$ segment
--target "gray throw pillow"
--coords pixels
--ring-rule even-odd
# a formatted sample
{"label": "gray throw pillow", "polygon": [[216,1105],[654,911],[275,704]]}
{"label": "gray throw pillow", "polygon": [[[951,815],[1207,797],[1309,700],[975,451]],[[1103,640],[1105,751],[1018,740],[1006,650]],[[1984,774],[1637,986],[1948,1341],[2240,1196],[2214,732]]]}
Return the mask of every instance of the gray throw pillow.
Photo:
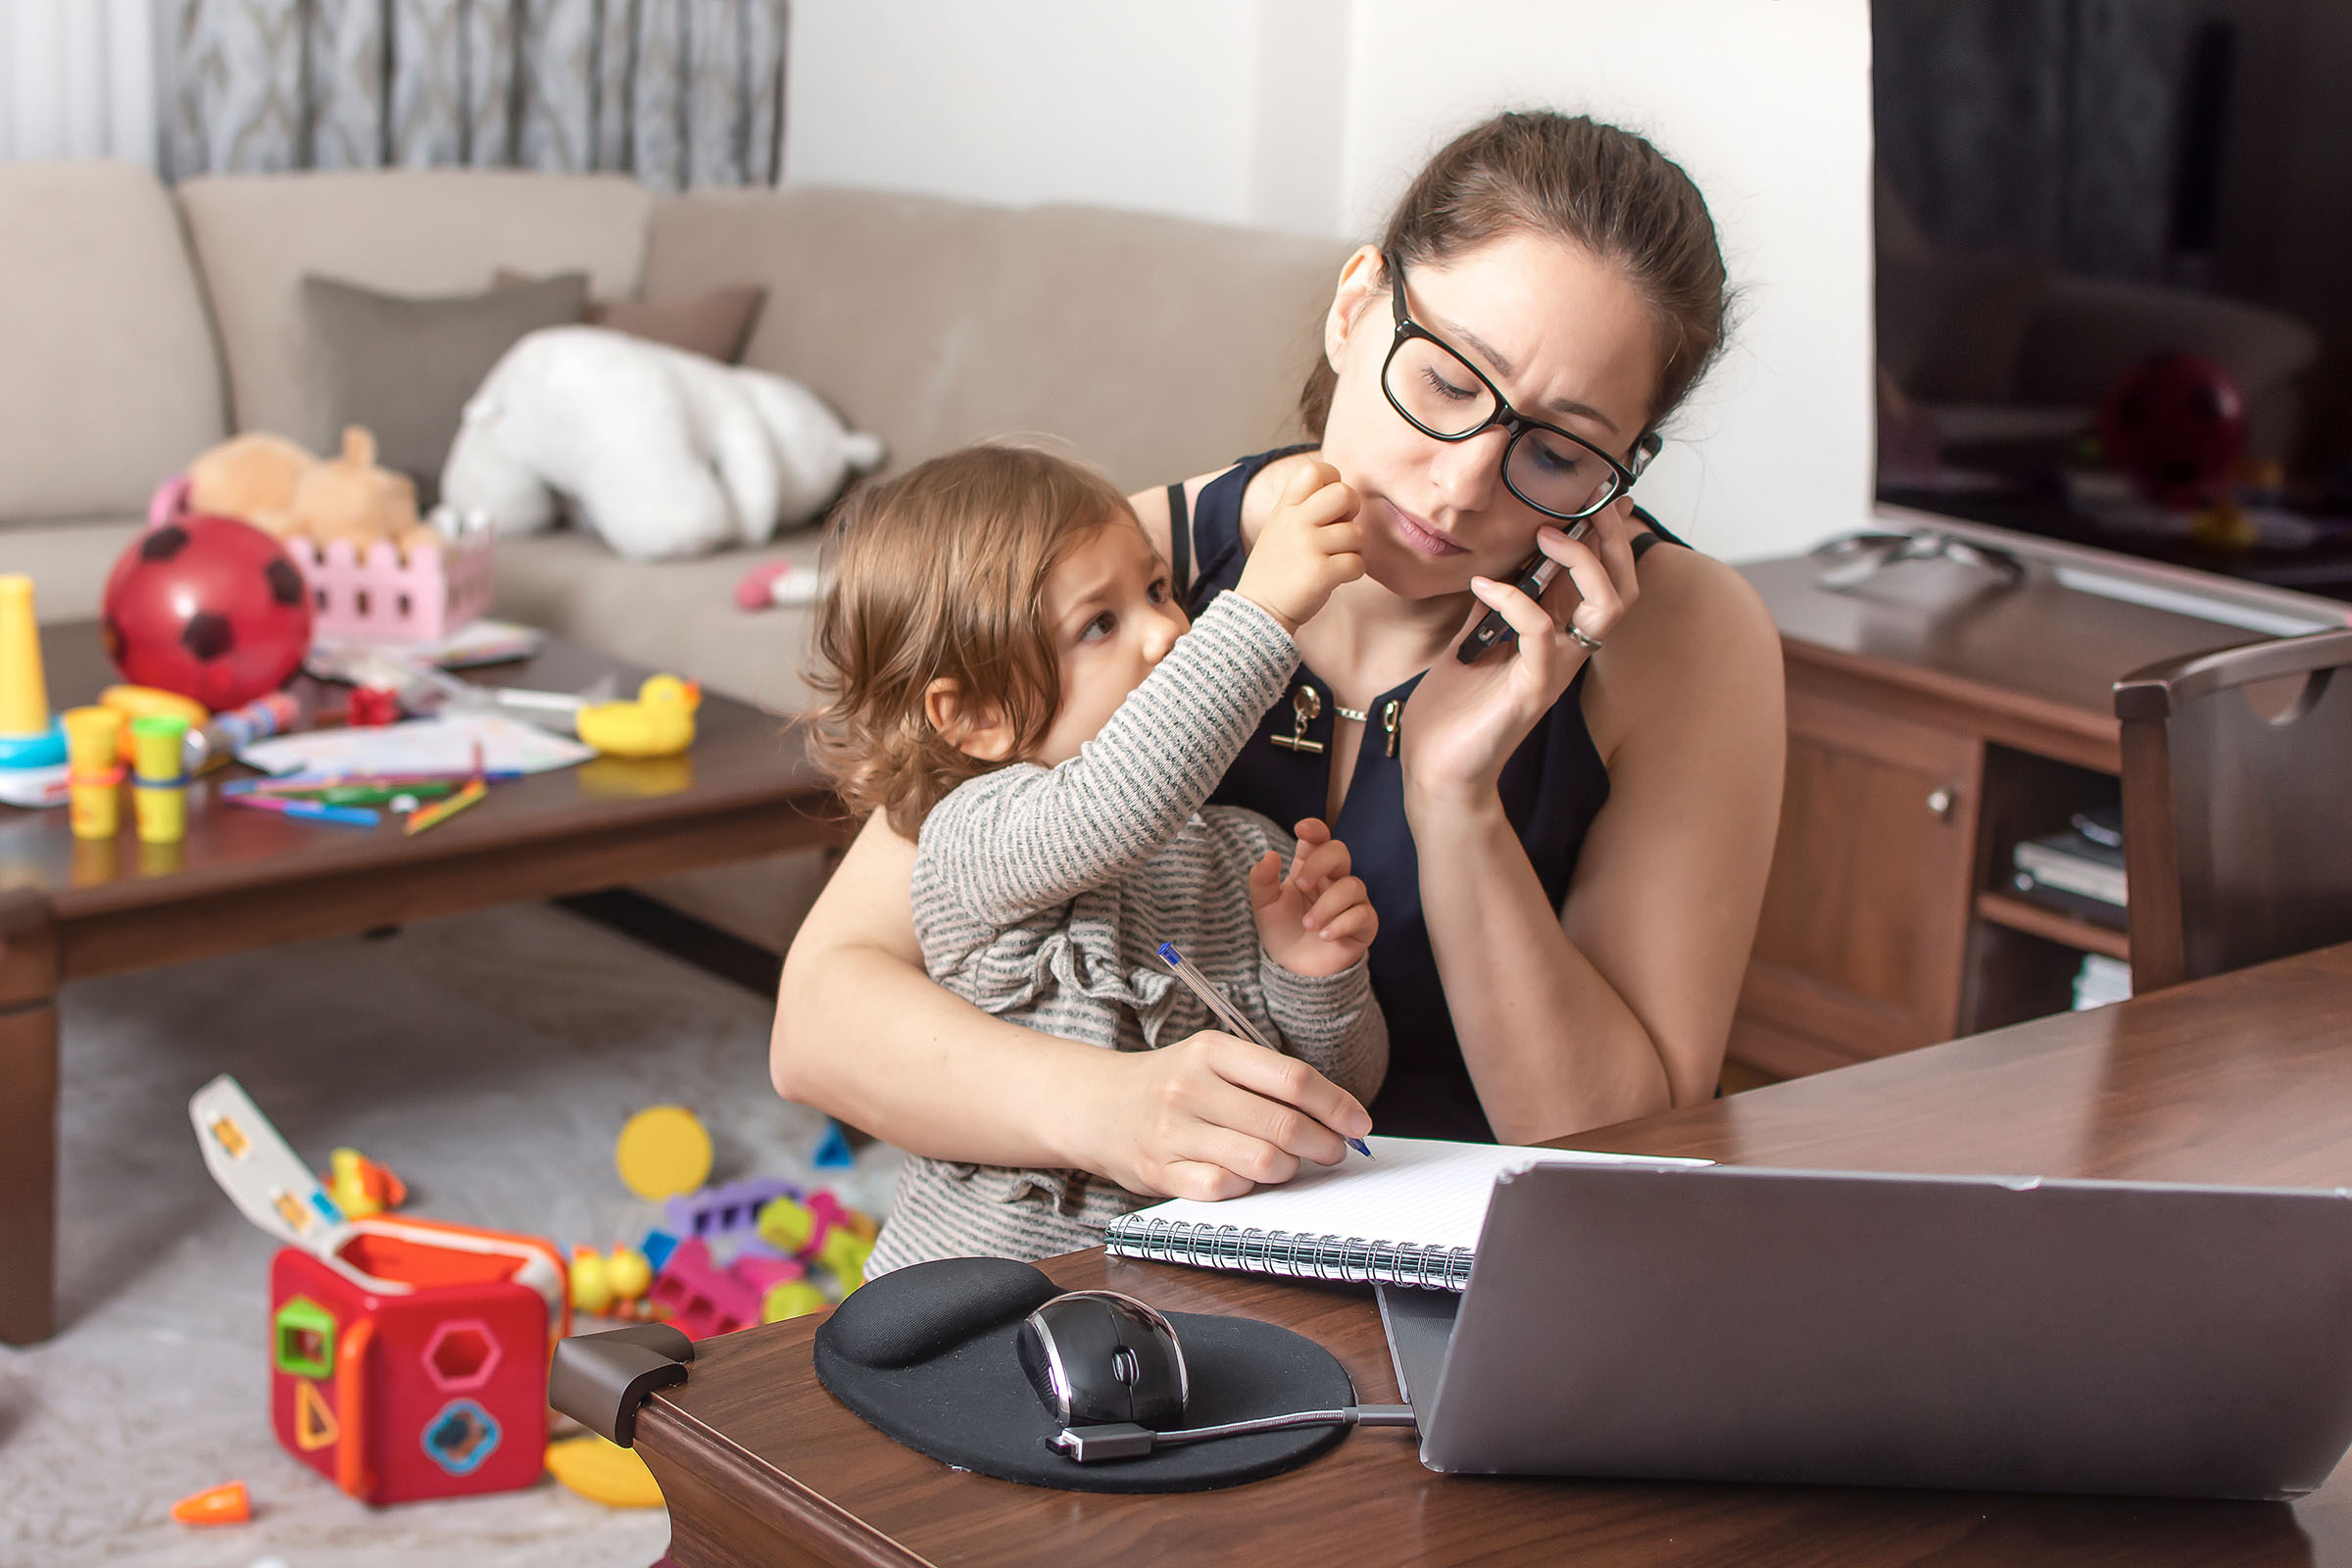
{"label": "gray throw pillow", "polygon": [[524,335],[540,328],[580,322],[587,305],[588,279],[586,273],[567,273],[521,285],[464,296],[421,298],[389,295],[327,277],[305,275],[301,284],[304,325],[321,397],[317,424],[306,435],[314,451],[336,451],[347,424],[366,425],[375,436],[379,464],[416,479],[420,509],[436,504],[439,478],[466,403],[502,355]]}

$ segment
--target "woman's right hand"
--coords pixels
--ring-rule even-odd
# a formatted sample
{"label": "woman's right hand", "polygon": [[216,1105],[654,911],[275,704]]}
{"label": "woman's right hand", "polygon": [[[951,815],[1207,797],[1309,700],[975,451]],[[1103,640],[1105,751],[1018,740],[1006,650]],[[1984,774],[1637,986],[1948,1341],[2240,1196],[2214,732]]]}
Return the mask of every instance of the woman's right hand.
{"label": "woman's right hand", "polygon": [[1211,1029],[1156,1051],[1103,1054],[1101,1072],[1082,1111],[1092,1132],[1092,1157],[1082,1163],[1138,1194],[1217,1201],[1294,1178],[1303,1158],[1331,1166],[1347,1155],[1342,1136],[1364,1137],[1372,1121],[1358,1101],[1305,1062]]}

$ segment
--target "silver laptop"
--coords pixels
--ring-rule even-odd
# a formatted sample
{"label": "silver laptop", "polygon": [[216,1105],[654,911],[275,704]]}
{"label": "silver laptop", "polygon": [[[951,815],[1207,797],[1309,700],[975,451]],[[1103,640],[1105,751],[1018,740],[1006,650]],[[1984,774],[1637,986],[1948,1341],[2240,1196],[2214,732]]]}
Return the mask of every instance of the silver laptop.
{"label": "silver laptop", "polygon": [[2352,1440],[2352,1193],[2051,1180],[1807,1172],[1747,1167],[1553,1164],[1498,1180],[1465,1294],[1381,1287],[1381,1307],[1400,1384],[1419,1420],[1422,1462],[1437,1471],[2284,1498],[2319,1487]]}

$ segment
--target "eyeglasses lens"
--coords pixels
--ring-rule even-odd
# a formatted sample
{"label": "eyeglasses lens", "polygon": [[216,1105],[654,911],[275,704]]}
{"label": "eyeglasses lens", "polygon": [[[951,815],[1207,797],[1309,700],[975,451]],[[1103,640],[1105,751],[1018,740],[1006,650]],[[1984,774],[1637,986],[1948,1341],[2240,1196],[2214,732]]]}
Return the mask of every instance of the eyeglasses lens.
{"label": "eyeglasses lens", "polygon": [[[1485,382],[1455,353],[1424,337],[1403,337],[1386,364],[1384,387],[1396,408],[1427,433],[1441,437],[1458,437],[1480,428],[1495,412],[1495,398]],[[1511,488],[1535,507],[1568,518],[1587,515],[1608,500],[1616,479],[1612,468],[1595,451],[1563,434],[1527,426],[1509,444],[1505,472]]]}

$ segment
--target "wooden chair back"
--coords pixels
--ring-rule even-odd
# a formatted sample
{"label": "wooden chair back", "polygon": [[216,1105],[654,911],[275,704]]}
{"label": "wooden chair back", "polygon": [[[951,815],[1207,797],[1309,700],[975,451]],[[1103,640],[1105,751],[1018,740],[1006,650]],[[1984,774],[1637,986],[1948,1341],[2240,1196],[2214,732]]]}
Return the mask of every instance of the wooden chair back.
{"label": "wooden chair back", "polygon": [[[2352,629],[2345,628],[2181,658],[2143,667],[2114,684],[2115,705],[2122,731],[2124,834],[2133,990],[2143,993],[2352,938]],[[2299,681],[2282,707],[2249,703],[2247,687]]]}

